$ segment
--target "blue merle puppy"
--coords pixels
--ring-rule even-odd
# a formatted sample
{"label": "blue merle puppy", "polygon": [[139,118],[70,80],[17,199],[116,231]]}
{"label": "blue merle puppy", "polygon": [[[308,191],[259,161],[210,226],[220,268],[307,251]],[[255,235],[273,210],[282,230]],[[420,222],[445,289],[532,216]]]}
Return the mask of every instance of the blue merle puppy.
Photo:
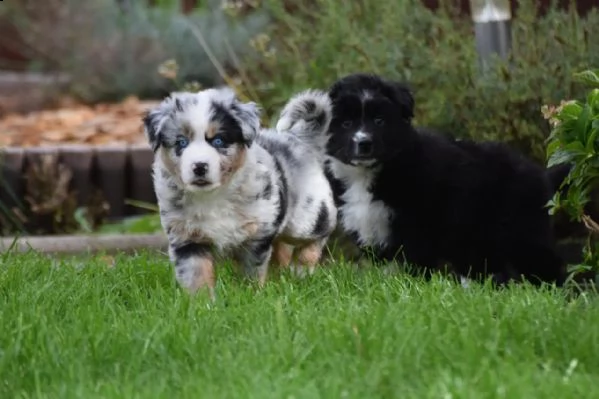
{"label": "blue merle puppy", "polygon": [[170,256],[178,282],[191,293],[206,287],[213,299],[215,282],[214,259],[217,254],[230,256],[240,264],[246,276],[257,279],[261,286],[265,281],[270,260],[282,266],[290,265],[300,270],[313,271],[321,256],[324,245],[336,225],[337,215],[331,188],[324,173],[323,138],[331,120],[331,105],[327,94],[310,91],[300,93],[290,100],[282,110],[276,129],[261,129],[260,112],[255,103],[240,101],[231,88],[221,87],[196,92],[174,92],[144,117],[145,134],[155,154],[153,177],[163,228],[168,236]]}

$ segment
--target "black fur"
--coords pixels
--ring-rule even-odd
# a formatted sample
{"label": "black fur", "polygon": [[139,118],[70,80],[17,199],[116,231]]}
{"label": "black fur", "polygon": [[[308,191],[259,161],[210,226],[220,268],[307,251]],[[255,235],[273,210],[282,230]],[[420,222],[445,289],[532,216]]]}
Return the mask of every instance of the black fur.
{"label": "black fur", "polygon": [[217,102],[213,102],[211,105],[212,111],[212,120],[219,123],[220,129],[218,135],[224,142],[226,147],[235,144],[244,144],[248,147],[249,143],[244,139],[241,127],[239,123],[225,106]]}
{"label": "black fur", "polygon": [[[306,101],[304,104],[304,109],[301,113],[302,115],[306,115],[314,113],[317,109],[317,104],[313,101]],[[317,123],[315,124],[317,125],[322,125],[325,123],[327,115],[322,112],[320,112],[312,118],[306,120]],[[298,117],[295,118],[299,119]]]}
{"label": "black fur", "polygon": [[306,208],[310,207],[313,202],[314,202],[314,198],[312,196],[308,196],[305,201],[305,206]]}
{"label": "black fur", "polygon": [[286,215],[286,211],[288,203],[287,200],[288,190],[288,186],[287,179],[284,173],[281,165],[279,160],[275,158],[275,166],[280,176],[280,186],[278,191],[279,195],[279,206],[278,213],[275,220],[275,224],[277,227],[281,225]]}
{"label": "black fur", "polygon": [[[271,198],[272,194],[273,186],[272,182],[269,180],[268,180],[265,185],[264,189],[261,194],[261,198],[267,199],[267,200]],[[269,177],[268,175],[267,178]]]}
{"label": "black fur", "polygon": [[329,215],[326,204],[322,203],[320,207],[317,219],[313,228],[312,234],[316,236],[324,236],[329,233],[329,226],[330,224],[329,219]]}
{"label": "black fur", "polygon": [[[436,269],[448,262],[457,273],[475,278],[493,277],[503,281],[522,276],[535,284],[542,281],[562,284],[565,277],[564,266],[555,248],[551,219],[545,205],[554,192],[555,184],[545,169],[526,159],[503,144],[492,142],[457,141],[447,136],[423,129],[417,129],[411,124],[414,102],[409,88],[374,75],[354,74],[338,80],[329,90],[334,108],[327,153],[347,165],[352,162],[351,137],[357,131],[372,134],[374,150],[370,167],[376,173],[370,189],[374,201],[379,200],[394,212],[386,245],[374,249],[379,259],[388,260],[402,254],[409,263],[429,269]],[[345,190],[344,184],[332,178],[337,199]]]}
{"label": "black fur", "polygon": [[274,236],[268,236],[257,239],[251,241],[246,244],[246,249],[250,251],[251,257],[251,261],[249,266],[258,266],[263,264],[268,254],[271,249]]}
{"label": "black fur", "polygon": [[[211,109],[212,121],[219,123],[220,127],[218,135],[225,143],[224,148],[234,144],[243,144],[248,147],[252,144],[244,136],[239,121],[236,117],[243,116],[245,111],[240,107],[236,105],[229,109],[224,105],[218,102],[211,102]],[[180,156],[183,149],[176,146],[175,141],[177,137],[172,137],[168,140],[156,129],[165,116],[164,111],[147,112],[142,119],[147,134],[147,138],[154,153],[162,146],[173,148],[177,156]],[[177,98],[174,102],[174,106],[170,112],[183,112],[185,107],[181,99]],[[190,98],[186,101],[196,102],[196,98]]]}
{"label": "black fur", "polygon": [[283,158],[293,167],[294,165],[298,165],[302,162],[296,156],[290,149],[287,143],[270,140],[264,140],[261,138],[259,138],[259,143],[271,153],[280,153]]}
{"label": "black fur", "polygon": [[180,99],[176,99],[175,102],[175,107],[177,111],[182,112],[184,110],[181,102]]}
{"label": "black fur", "polygon": [[174,248],[174,254],[176,258],[175,265],[176,266],[182,261],[186,260],[193,256],[206,256],[210,254],[210,246],[207,244],[203,244],[192,242],[187,242]]}
{"label": "black fur", "polygon": [[148,136],[148,140],[154,153],[157,151],[161,144],[162,139],[160,133],[158,133],[156,128],[157,118],[156,114],[151,113],[147,113],[142,119],[142,121],[146,129]]}

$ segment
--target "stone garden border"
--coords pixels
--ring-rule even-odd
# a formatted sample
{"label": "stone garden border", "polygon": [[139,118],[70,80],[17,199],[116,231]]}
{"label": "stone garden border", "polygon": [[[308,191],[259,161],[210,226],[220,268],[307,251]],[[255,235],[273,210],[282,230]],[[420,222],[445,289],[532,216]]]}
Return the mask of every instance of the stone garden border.
{"label": "stone garden border", "polygon": [[4,253],[7,251],[25,253],[32,250],[37,252],[59,254],[80,254],[100,252],[104,253],[127,252],[133,252],[138,250],[149,249],[167,251],[168,242],[165,234],[138,234],[132,235],[114,234],[112,235],[82,235],[11,237],[0,238],[0,253]]}

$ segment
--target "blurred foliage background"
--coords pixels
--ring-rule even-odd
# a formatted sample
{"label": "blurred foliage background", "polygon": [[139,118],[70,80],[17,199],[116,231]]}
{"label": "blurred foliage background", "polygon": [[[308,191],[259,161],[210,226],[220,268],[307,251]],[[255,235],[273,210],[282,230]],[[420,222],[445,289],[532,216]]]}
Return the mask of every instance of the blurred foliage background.
{"label": "blurred foliage background", "polygon": [[497,60],[494,68],[483,75],[479,69],[471,18],[464,10],[464,0],[438,0],[433,8],[429,0],[120,0],[21,0],[1,3],[0,12],[0,70],[18,69],[46,73],[60,73],[68,78],[57,95],[71,97],[83,102],[120,101],[130,95],[158,99],[175,89],[204,87],[226,83],[233,85],[241,96],[258,102],[264,110],[264,123],[269,124],[286,100],[295,92],[310,87],[325,88],[344,74],[361,71],[378,73],[411,84],[416,98],[416,123],[440,129],[457,137],[468,137],[478,140],[504,140],[541,163],[545,161],[546,141],[551,129],[541,112],[542,105],[584,97],[586,88],[573,81],[573,73],[599,66],[599,9],[595,6],[580,12],[581,2],[545,1],[542,8],[537,0],[513,0],[512,52],[507,60]]}
{"label": "blurred foliage background", "polygon": [[[227,82],[236,86],[241,94],[260,102],[264,109],[266,124],[291,94],[306,87],[326,87],[343,74],[359,71],[369,71],[409,82],[414,89],[417,101],[417,123],[444,129],[457,137],[506,140],[541,161],[549,129],[540,112],[541,105],[580,96],[583,92],[572,80],[573,73],[599,64],[599,12],[596,7],[581,15],[576,10],[576,2],[559,7],[553,1],[541,12],[535,0],[517,0],[512,24],[513,50],[509,60],[497,63],[495,69],[481,77],[474,47],[473,25],[468,15],[460,11],[463,1],[441,0],[434,11],[420,0],[308,0],[198,1],[156,0],[151,4],[145,0],[50,0],[43,2],[25,0],[3,5],[2,16],[18,34],[31,70],[64,71],[70,78],[68,93],[87,102],[118,100],[129,94],[158,98],[182,82],[194,81],[206,86]],[[178,81],[172,82],[157,73],[158,66],[170,58],[178,64]]]}

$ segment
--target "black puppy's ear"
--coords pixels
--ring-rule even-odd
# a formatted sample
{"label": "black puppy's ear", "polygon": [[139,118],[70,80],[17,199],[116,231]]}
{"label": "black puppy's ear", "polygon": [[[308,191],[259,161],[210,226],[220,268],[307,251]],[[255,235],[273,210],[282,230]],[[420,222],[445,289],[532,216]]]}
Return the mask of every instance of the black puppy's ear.
{"label": "black puppy's ear", "polygon": [[158,131],[159,113],[155,111],[148,111],[144,116],[142,120],[144,125],[144,132],[147,139],[151,147],[153,152],[156,152],[162,143],[162,134]]}
{"label": "black puppy's ear", "polygon": [[412,92],[408,86],[402,83],[396,82],[388,82],[390,89],[390,93],[388,93],[391,99],[399,105],[402,115],[402,117],[408,120],[412,119],[414,115],[414,109],[415,103],[414,98]]}

